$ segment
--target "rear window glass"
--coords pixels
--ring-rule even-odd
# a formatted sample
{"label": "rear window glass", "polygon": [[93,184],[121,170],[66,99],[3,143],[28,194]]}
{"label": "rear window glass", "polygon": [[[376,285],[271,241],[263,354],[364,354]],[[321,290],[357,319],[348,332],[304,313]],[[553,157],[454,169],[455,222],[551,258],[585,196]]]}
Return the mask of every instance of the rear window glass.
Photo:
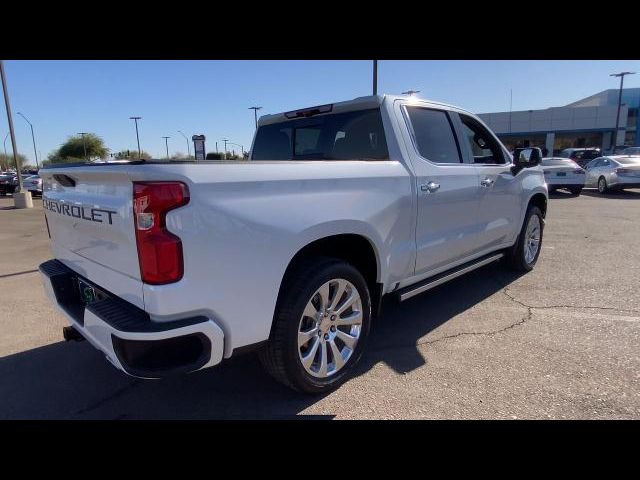
{"label": "rear window glass", "polygon": [[542,166],[574,166],[578,167],[576,163],[568,159],[548,158],[550,159],[542,159],[542,163],[541,161]]}
{"label": "rear window glass", "polygon": [[283,122],[259,127],[253,147],[252,160],[387,160],[389,156],[379,108],[350,112],[340,113]]}
{"label": "rear window glass", "polygon": [[636,157],[634,158],[617,158],[616,161],[621,164],[624,165],[640,165],[640,157]]}
{"label": "rear window glass", "polygon": [[573,158],[581,160],[592,159],[597,158],[600,154],[600,152],[596,151],[592,151],[586,150],[588,151],[578,151],[574,152],[571,154],[571,158]]}

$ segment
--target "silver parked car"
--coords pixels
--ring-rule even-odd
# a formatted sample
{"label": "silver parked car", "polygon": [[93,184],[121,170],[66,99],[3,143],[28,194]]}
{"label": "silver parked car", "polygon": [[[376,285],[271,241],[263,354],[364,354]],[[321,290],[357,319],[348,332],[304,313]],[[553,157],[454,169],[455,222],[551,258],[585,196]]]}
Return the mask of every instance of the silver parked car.
{"label": "silver parked car", "polygon": [[579,166],[576,162],[567,158],[552,157],[548,158],[543,158],[541,162],[541,166],[544,172],[545,179],[550,193],[558,189],[564,189],[568,190],[575,195],[579,195],[584,187],[585,181],[585,170]]}
{"label": "silver parked car", "polygon": [[30,191],[34,196],[42,196],[42,187],[43,183],[41,178],[37,175],[33,175],[23,179],[23,185],[25,189]]}
{"label": "silver parked car", "polygon": [[620,190],[624,188],[640,188],[640,156],[623,156],[619,155],[596,158],[586,165],[586,176],[585,187],[596,187],[600,193],[605,193],[611,189]]}

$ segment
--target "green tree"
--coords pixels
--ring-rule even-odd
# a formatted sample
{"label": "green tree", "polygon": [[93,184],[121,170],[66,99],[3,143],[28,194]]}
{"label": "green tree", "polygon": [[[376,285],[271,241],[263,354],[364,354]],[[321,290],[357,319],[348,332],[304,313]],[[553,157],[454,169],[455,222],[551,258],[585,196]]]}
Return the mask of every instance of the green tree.
{"label": "green tree", "polygon": [[[0,153],[0,169],[4,171],[8,169],[15,169],[15,165],[13,155],[9,153],[9,154],[5,155],[4,153]],[[23,168],[28,162],[27,158],[23,154],[18,154],[18,160],[21,168]]]}
{"label": "green tree", "polygon": [[[89,133],[84,135],[74,135],[69,137],[63,145],[57,150],[53,152],[48,156],[48,160],[52,163],[64,163],[81,162],[86,160],[93,161],[107,158],[109,150],[105,145],[102,139],[93,133]],[[85,146],[86,148],[86,157],[85,154]]]}
{"label": "green tree", "polygon": [[[114,156],[114,158],[120,160],[124,159],[133,160],[138,160],[139,158],[138,149],[134,150],[124,150],[117,152]],[[141,152],[140,158],[146,160],[153,158],[148,152],[142,151]]]}

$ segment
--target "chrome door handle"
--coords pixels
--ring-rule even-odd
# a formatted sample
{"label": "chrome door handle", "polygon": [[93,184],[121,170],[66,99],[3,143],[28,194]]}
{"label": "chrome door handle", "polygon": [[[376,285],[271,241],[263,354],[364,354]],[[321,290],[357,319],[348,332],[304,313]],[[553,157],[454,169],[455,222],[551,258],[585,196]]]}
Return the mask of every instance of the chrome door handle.
{"label": "chrome door handle", "polygon": [[440,184],[431,181],[426,184],[421,185],[421,191],[425,192],[432,193],[436,192],[440,187]]}
{"label": "chrome door handle", "polygon": [[488,178],[483,179],[480,183],[482,187],[490,187],[492,184],[493,186],[494,181],[493,179],[486,177]]}

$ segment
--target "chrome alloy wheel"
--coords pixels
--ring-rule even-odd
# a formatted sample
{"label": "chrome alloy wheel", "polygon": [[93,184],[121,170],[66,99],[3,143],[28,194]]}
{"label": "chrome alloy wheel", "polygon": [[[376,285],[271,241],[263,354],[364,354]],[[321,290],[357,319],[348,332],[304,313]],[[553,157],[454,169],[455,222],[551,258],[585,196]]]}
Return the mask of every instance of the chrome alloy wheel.
{"label": "chrome alloy wheel", "polygon": [[526,264],[531,264],[534,260],[540,247],[541,231],[541,223],[538,215],[532,215],[528,221],[525,237],[524,253]]}
{"label": "chrome alloy wheel", "polygon": [[299,323],[298,336],[298,352],[300,360],[307,373],[318,378],[325,378],[335,374],[342,369],[354,352],[361,332],[363,318],[361,297],[356,288],[352,283],[344,279],[332,279],[322,285],[312,296],[306,306]]}

